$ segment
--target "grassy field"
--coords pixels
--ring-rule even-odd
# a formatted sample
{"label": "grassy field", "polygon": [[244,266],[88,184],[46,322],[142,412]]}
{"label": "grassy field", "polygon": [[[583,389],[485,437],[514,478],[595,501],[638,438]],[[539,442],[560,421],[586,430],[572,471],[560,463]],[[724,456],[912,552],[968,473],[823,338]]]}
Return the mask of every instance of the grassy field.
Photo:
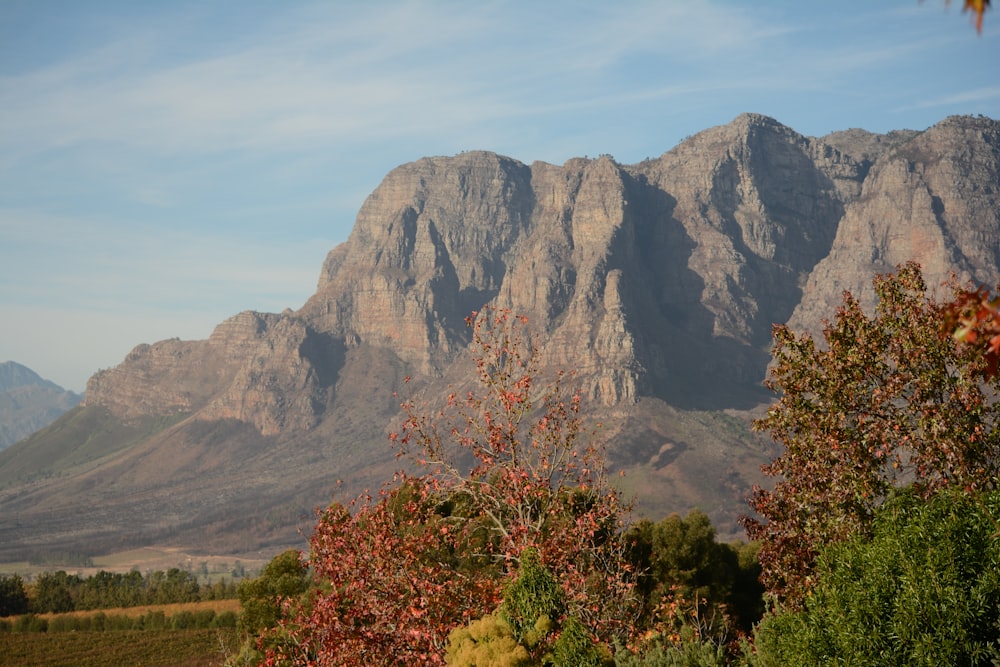
{"label": "grassy field", "polygon": [[239,642],[238,630],[233,629],[193,629],[187,630],[28,633],[0,633],[0,664],[9,667],[131,667],[139,665],[150,667],[222,667],[228,654],[237,653]]}

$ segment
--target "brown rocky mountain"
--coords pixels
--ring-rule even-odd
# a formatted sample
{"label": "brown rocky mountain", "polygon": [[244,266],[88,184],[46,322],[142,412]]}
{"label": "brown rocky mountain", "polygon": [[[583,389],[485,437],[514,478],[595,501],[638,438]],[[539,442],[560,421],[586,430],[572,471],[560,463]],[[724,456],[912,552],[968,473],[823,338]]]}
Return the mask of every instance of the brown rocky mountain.
{"label": "brown rocky mountain", "polygon": [[0,362],[0,451],[51,423],[61,415],[81,402],[82,396],[71,391],[66,390],[52,382],[44,379],[27,367],[12,361]]}
{"label": "brown rocky mountain", "polygon": [[950,273],[992,284],[1000,273],[1000,123],[987,118],[952,117],[923,132],[901,131],[878,136],[858,129],[810,139],[767,117],[745,113],[727,125],[703,131],[654,160],[624,166],[607,157],[530,165],[483,151],[422,160],[394,169],[364,203],[349,240],[328,253],[315,293],[299,310],[275,314],[243,312],[220,324],[207,341],[168,340],[136,347],[120,365],[91,377],[84,405],[0,456],[0,560],[37,550],[103,551],[136,544],[170,542],[222,553],[300,543],[316,506],[327,503],[342,479],[341,496],[381,483],[398,464],[384,434],[400,420],[393,392],[411,374],[421,395],[430,398],[469,376],[465,315],[491,301],[529,316],[533,340],[547,368],[575,369],[612,460],[648,515],[701,506],[725,534],[735,535],[744,497],[775,447],[747,430],[748,417],[772,399],[760,386],[768,365],[771,323],[788,321],[810,329],[832,314],[844,288],[867,295],[872,274],[912,258],[924,264],[931,285]]}

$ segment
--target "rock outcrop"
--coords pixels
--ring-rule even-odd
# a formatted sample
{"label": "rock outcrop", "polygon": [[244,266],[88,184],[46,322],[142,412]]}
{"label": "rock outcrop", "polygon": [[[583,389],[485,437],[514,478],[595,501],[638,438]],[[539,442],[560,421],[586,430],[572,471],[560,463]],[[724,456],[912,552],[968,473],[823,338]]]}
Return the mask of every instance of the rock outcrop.
{"label": "rock outcrop", "polygon": [[[252,530],[281,536],[281,507],[321,504],[338,478],[352,491],[376,482],[394,465],[383,435],[398,417],[394,392],[410,374],[427,397],[468,376],[466,315],[490,302],[527,314],[543,367],[574,370],[595,417],[604,421],[611,462],[630,472],[642,506],[653,513],[699,505],[732,534],[746,492],[774,450],[746,430],[747,416],[772,398],[762,390],[773,322],[814,330],[833,313],[845,288],[868,299],[871,277],[911,258],[922,263],[932,285],[954,272],[962,279],[993,283],[1000,271],[1000,123],[986,118],[952,117],[923,132],[900,131],[882,135],[852,129],[820,138],[806,137],[768,117],[745,113],[727,125],[706,130],[653,160],[623,166],[609,156],[529,165],[484,151],[419,160],[393,170],[363,204],[349,240],[331,251],[321,269],[317,291],[299,310],[275,314],[244,312],[222,323],[206,341],[169,340],[137,347],[121,364],[90,379],[84,412],[106,411],[122,444],[115,454],[69,469],[45,469],[53,481],[30,487],[0,470],[0,515],[30,517],[65,543],[72,531],[59,519],[59,496],[96,500],[122,508],[140,507],[156,520],[142,535],[192,541],[207,532],[222,539]],[[236,520],[249,506],[256,519]]]}
{"label": "rock outcrop", "polygon": [[845,212],[830,252],[809,276],[802,302],[791,319],[791,324],[800,328],[814,328],[821,318],[832,313],[844,289],[860,296],[862,304],[870,309],[874,298],[869,278],[876,273],[887,272],[907,260],[920,262],[929,287],[943,286],[953,274],[962,282],[973,281],[992,285],[996,283],[1000,258],[1000,124],[988,118],[950,117],[922,133],[901,135],[874,162],[864,182],[860,199]]}

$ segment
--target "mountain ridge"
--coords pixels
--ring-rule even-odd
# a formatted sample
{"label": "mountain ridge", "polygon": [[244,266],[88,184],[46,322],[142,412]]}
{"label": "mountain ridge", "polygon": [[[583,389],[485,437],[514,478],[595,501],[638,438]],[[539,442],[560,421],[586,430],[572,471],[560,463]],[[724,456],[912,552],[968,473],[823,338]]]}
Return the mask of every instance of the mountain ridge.
{"label": "mountain ridge", "polygon": [[[832,313],[844,288],[853,291],[871,308],[871,275],[913,258],[924,265],[928,284],[940,284],[951,273],[990,284],[999,273],[1000,124],[988,118],[951,117],[923,132],[895,131],[884,136],[853,129],[818,138],[804,136],[766,116],[744,113],[727,125],[706,129],[659,156],[634,165],[620,165],[609,156],[528,165],[484,150],[418,160],[393,169],[363,203],[349,239],[328,252],[314,294],[296,312],[240,313],[219,324],[206,341],[168,340],[137,346],[122,363],[89,379],[84,405],[0,458],[0,558],[32,548],[98,547],[160,541],[218,550],[234,545],[267,547],[301,540],[314,506],[326,503],[341,478],[341,495],[375,487],[398,466],[384,436],[399,421],[397,390],[413,375],[417,394],[431,399],[469,376],[464,317],[487,302],[527,315],[543,369],[573,369],[593,416],[601,422],[611,464],[624,471],[645,512],[655,514],[701,506],[726,535],[735,535],[744,497],[775,447],[747,429],[748,420],[772,400],[761,386],[768,365],[771,324],[784,321],[814,331]],[[74,420],[117,435],[94,458],[44,473],[16,467],[18,456],[56,444]],[[75,524],[62,515],[76,504]],[[141,531],[129,517],[143,516]]]}
{"label": "mountain ridge", "polygon": [[49,424],[82,400],[81,396],[39,376],[36,372],[21,364],[8,360],[0,364],[0,451]]}

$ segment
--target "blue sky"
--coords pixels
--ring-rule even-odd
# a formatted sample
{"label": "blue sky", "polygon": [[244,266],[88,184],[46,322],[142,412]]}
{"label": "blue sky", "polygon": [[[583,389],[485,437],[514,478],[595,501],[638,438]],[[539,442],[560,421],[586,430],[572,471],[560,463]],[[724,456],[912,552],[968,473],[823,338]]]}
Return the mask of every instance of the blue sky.
{"label": "blue sky", "polygon": [[15,360],[68,388],[81,392],[93,371],[118,364],[134,345],[173,337],[203,339],[224,319],[246,309],[274,312],[299,307],[313,293],[325,253],[347,238],[362,201],[394,166],[428,155],[449,155],[472,149],[494,150],[525,162],[563,163],[571,157],[608,153],[624,164],[665,153],[685,137],[749,111],[767,114],[805,135],[818,136],[840,129],[924,129],[951,114],[1000,115],[1000,13],[989,11],[980,37],[954,0],[832,0],[749,2],[727,0],[282,1],[0,0],[0,360]]}

